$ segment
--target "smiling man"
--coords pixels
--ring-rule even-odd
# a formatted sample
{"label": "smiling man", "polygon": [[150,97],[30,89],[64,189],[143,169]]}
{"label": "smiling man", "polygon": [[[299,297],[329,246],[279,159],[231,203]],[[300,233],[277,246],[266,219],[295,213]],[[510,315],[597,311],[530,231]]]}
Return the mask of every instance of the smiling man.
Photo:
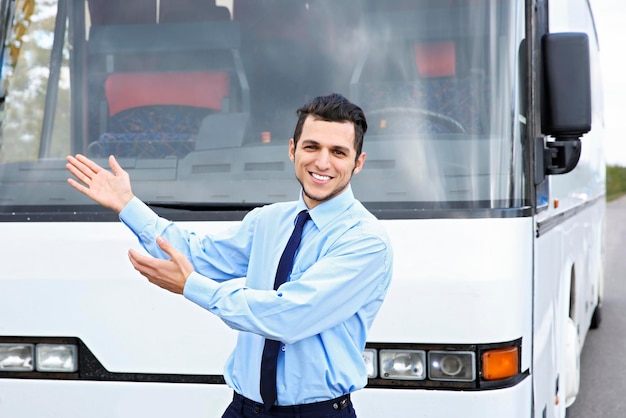
{"label": "smiling man", "polygon": [[367,384],[367,374],[362,355],[369,329],[382,303],[391,279],[392,253],[388,239],[379,222],[353,195],[350,184],[351,177],[362,169],[366,158],[361,149],[367,125],[363,111],[338,93],[313,99],[298,110],[298,119],[293,138],[289,141],[289,155],[302,190],[298,200],[272,204],[255,209],[245,216],[240,225],[218,235],[198,236],[157,215],[132,193],[129,177],[113,157],[108,158],[112,173],[82,155],[68,157],[67,169],[77,178],[68,180],[70,185],[102,205],[117,211],[121,220],[135,233],[151,257],[129,250],[129,258],[134,267],[151,282],[167,290],[178,293],[217,316],[239,334],[236,345],[225,367],[224,378],[234,391],[233,400],[224,414],[224,418],[259,417],[357,417],[349,395]]}
{"label": "smiling man", "polygon": [[352,175],[358,173],[362,168],[366,158],[366,154],[362,152],[363,137],[367,127],[364,116],[358,111],[354,117],[356,121],[325,119],[323,109],[317,110],[314,102],[298,110],[299,118],[294,135],[289,144],[289,155],[291,160],[295,165],[296,176],[303,189],[303,198],[308,208],[312,209],[319,204],[331,199],[346,190],[349,186]]}

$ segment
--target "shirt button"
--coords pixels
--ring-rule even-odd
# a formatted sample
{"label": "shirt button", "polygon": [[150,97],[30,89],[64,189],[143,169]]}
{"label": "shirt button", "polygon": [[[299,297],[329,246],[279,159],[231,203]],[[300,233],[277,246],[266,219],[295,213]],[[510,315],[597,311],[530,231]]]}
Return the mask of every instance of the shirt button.
{"label": "shirt button", "polygon": [[284,344],[281,348],[281,349],[284,353],[286,351],[286,347]]}

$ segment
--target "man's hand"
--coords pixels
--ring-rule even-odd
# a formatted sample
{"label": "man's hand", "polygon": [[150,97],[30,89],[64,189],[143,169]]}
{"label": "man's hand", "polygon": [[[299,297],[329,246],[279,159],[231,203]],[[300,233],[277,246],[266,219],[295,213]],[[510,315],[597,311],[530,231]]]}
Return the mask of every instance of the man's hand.
{"label": "man's hand", "polygon": [[174,293],[182,294],[187,279],[194,270],[193,266],[189,260],[180,252],[174,249],[168,241],[159,236],[156,241],[159,246],[166,254],[170,256],[170,260],[164,260],[142,255],[133,249],[129,250],[129,258],[135,269],[148,279],[152,283],[164,289]]}
{"label": "man's hand", "polygon": [[69,178],[68,182],[73,188],[84,194],[101,205],[111,209],[119,213],[134,196],[131,189],[130,179],[128,173],[122,169],[113,156],[109,156],[109,162],[112,172],[102,168],[92,160],[79,154],[75,156],[68,156],[67,161],[66,168],[79,181]]}

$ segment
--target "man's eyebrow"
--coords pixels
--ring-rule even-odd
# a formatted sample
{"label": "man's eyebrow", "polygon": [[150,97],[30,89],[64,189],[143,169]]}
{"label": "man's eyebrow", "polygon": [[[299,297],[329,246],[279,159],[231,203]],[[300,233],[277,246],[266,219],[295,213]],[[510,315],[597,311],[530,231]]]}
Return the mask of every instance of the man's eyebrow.
{"label": "man's eyebrow", "polygon": [[[339,145],[335,145],[330,147],[332,148],[332,149],[337,151],[341,151],[347,154],[349,154],[350,150],[350,148],[345,146]],[[320,146],[319,142],[312,139],[303,139],[299,142],[301,142],[303,146],[308,145],[315,145]]]}

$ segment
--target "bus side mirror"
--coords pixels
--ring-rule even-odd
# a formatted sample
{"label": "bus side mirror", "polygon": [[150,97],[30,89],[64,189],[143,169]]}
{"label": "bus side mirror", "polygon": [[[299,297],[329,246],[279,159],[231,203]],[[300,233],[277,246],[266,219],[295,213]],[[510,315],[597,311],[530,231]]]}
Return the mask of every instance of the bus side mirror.
{"label": "bus side mirror", "polygon": [[554,33],[544,35],[542,39],[543,81],[541,100],[541,130],[543,134],[554,137],[555,141],[545,142],[543,150],[543,161],[539,161],[543,166],[543,175],[567,173],[574,169],[579,160],[581,152],[580,137],[591,130],[591,86],[589,41],[586,33]]}

